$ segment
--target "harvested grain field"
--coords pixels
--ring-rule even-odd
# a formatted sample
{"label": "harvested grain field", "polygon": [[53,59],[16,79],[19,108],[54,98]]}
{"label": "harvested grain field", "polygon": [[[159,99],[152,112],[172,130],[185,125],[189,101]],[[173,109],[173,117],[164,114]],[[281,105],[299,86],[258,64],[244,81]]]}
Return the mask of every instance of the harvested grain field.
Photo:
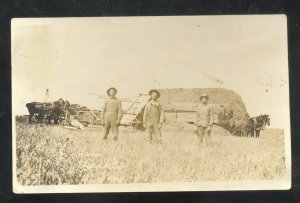
{"label": "harvested grain field", "polygon": [[25,185],[79,184],[124,183],[192,182],[203,181],[254,180],[264,180],[277,179],[285,175],[284,131],[280,129],[267,129],[263,131],[260,138],[240,137],[233,136],[219,126],[214,126],[212,130],[212,147],[200,147],[197,141],[197,137],[194,133],[194,126],[181,122],[168,120],[162,129],[163,144],[148,144],[145,139],[145,132],[121,128],[118,142],[114,142],[111,138],[107,141],[102,140],[103,129],[70,130],[59,126],[53,126],[44,124],[32,125],[22,122],[16,122],[17,170],[17,177],[20,184]]}

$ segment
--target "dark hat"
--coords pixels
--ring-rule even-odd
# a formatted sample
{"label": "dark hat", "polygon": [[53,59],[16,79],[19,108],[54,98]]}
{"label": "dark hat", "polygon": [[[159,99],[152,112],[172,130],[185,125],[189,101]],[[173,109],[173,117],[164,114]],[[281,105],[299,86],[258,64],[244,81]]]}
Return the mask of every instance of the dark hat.
{"label": "dark hat", "polygon": [[108,96],[109,94],[109,92],[112,88],[117,94],[117,89],[113,87],[110,87],[106,92]]}
{"label": "dark hat", "polygon": [[209,98],[207,94],[201,94],[200,99],[203,97],[206,97],[208,100]]}
{"label": "dark hat", "polygon": [[149,91],[150,96],[153,92],[156,92],[158,96],[158,99],[160,97],[160,93],[156,90],[153,89]]}

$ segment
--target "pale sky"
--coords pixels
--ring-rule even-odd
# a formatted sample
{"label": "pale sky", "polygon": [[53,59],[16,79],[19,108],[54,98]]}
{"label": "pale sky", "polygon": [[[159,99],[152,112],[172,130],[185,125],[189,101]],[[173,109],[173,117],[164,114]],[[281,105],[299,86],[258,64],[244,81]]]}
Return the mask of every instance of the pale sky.
{"label": "pale sky", "polygon": [[55,100],[60,98],[67,99],[72,103],[77,103],[93,109],[100,109],[102,100],[87,93],[95,93],[104,95],[107,88],[111,86],[117,87],[119,91],[118,96],[126,98],[144,93],[153,88],[201,88],[220,87],[233,90],[240,95],[251,117],[261,114],[270,114],[272,127],[282,127],[289,124],[287,32],[286,15],[251,15],[247,16],[201,16],[179,17],[121,17],[79,18],[65,18],[13,19],[12,24],[12,78],[13,110],[14,114],[28,114],[25,104],[32,101],[44,101],[45,89],[49,88],[51,97]]}

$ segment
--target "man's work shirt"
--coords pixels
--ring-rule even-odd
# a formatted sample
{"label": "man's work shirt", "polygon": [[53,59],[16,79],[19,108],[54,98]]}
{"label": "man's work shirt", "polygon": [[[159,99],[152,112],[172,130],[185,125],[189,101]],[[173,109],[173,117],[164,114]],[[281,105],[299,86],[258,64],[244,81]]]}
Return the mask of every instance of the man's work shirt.
{"label": "man's work shirt", "polygon": [[197,118],[196,125],[198,126],[207,127],[213,124],[213,111],[210,105],[206,104],[199,104],[197,111]]}
{"label": "man's work shirt", "polygon": [[121,101],[115,98],[109,98],[105,100],[102,110],[102,118],[104,122],[104,119],[110,117],[108,118],[113,118],[117,120],[118,121],[120,121],[122,117],[122,108]]}
{"label": "man's work shirt", "polygon": [[164,115],[162,107],[159,103],[160,102],[156,101],[150,100],[145,106],[143,118],[143,122],[149,124],[157,124],[161,123],[161,125],[164,121]]}

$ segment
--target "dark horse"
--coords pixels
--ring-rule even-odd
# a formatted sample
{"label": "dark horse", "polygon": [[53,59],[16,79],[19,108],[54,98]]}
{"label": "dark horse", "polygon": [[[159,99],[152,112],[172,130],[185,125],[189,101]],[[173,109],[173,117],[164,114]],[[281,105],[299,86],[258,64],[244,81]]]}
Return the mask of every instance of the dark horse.
{"label": "dark horse", "polygon": [[26,106],[29,112],[29,123],[33,122],[32,121],[32,119],[35,114],[37,115],[38,123],[42,123],[44,116],[47,120],[49,124],[53,118],[54,121],[54,124],[58,124],[60,119],[62,115],[64,115],[68,106],[70,106],[70,104],[68,101],[64,101],[64,100],[60,98],[59,100],[52,103],[43,103],[35,102],[27,103]]}
{"label": "dark horse", "polygon": [[62,116],[65,116],[67,110],[70,105],[70,103],[66,100],[65,102],[64,100],[60,98],[59,100],[54,102],[53,105],[54,103],[54,108],[49,111],[48,114],[48,119],[52,119],[54,120],[54,124],[58,124],[61,119]]}
{"label": "dark horse", "polygon": [[248,134],[250,133],[251,137],[254,137],[259,138],[260,134],[260,132],[265,126],[269,126],[270,124],[270,120],[269,115],[265,114],[259,116],[250,118],[247,127],[248,131],[247,135]]}
{"label": "dark horse", "polygon": [[30,102],[32,103],[27,103],[26,106],[29,112],[29,123],[33,122],[32,121],[32,117],[36,114],[37,115],[38,123],[42,123],[43,118],[44,116],[45,104],[37,102]]}

